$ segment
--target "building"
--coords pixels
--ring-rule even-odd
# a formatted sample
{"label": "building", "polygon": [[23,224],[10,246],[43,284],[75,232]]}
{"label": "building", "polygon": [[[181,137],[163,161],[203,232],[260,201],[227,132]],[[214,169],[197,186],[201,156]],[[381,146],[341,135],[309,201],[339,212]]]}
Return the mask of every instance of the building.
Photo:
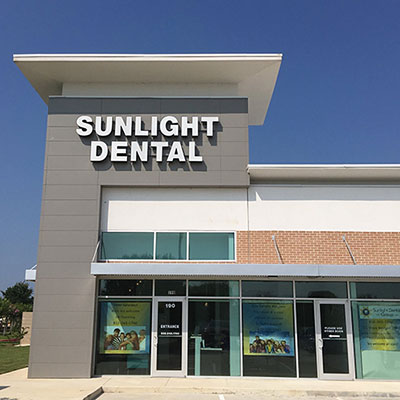
{"label": "building", "polygon": [[335,379],[400,379],[400,167],[396,165],[248,165],[248,126],[263,124],[281,63],[281,54],[243,55],[14,55],[15,63],[49,107],[36,288],[29,372],[31,378],[67,377],[74,378],[108,374],[163,376],[251,376]]}

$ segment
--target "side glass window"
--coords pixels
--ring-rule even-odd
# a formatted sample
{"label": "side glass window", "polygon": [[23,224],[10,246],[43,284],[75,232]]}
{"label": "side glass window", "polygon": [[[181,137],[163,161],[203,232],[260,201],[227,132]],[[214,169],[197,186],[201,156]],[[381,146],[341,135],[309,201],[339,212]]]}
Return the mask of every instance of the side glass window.
{"label": "side glass window", "polygon": [[293,297],[292,282],[276,281],[242,281],[242,296],[245,297]]}
{"label": "side glass window", "polygon": [[299,371],[299,377],[313,378],[317,378],[317,370],[316,353],[314,311],[314,304],[312,300],[301,300],[296,302],[297,323],[298,345]]}
{"label": "side glass window", "polygon": [[321,281],[309,282],[303,282],[299,281],[295,283],[296,287],[296,297],[299,298],[347,298],[347,287],[346,282],[325,282]]}
{"label": "side glass window", "polygon": [[156,259],[165,260],[182,260],[186,259],[186,253],[187,243],[186,239],[187,235],[186,233],[162,232],[157,232],[156,235]]}
{"label": "side glass window", "polygon": [[148,375],[150,371],[151,300],[138,300],[132,301],[99,301],[99,317],[97,337],[97,344],[95,372],[98,375],[114,374],[133,375]]}
{"label": "side glass window", "polygon": [[154,233],[150,232],[103,232],[101,242],[101,259],[136,259],[134,260],[143,259],[153,259]]}
{"label": "side glass window", "polygon": [[155,283],[155,295],[158,296],[186,296],[186,281],[184,280],[156,280]]}
{"label": "side glass window", "polygon": [[235,254],[234,233],[221,233],[214,232],[210,233],[189,233],[189,260],[234,260]]}
{"label": "side glass window", "polygon": [[217,280],[201,281],[196,281],[192,280],[194,281],[189,281],[189,296],[199,296],[206,297],[210,296],[233,297],[239,297],[239,281],[221,281]]}
{"label": "side glass window", "polygon": [[397,302],[352,302],[353,327],[356,369],[356,378],[390,380],[400,380],[400,344],[398,339],[400,331],[400,304]]}
{"label": "side glass window", "polygon": [[200,300],[189,300],[188,327],[188,374],[198,376],[240,376],[240,335],[239,312],[239,300],[229,300],[204,299]]}
{"label": "side glass window", "polygon": [[350,282],[350,288],[351,298],[366,299],[400,299],[400,282]]}
{"label": "side glass window", "polygon": [[275,301],[243,300],[243,375],[247,376],[296,377],[296,372],[293,305],[293,301]]}
{"label": "side glass window", "polygon": [[121,280],[105,279],[99,281],[99,296],[152,296],[152,280]]}

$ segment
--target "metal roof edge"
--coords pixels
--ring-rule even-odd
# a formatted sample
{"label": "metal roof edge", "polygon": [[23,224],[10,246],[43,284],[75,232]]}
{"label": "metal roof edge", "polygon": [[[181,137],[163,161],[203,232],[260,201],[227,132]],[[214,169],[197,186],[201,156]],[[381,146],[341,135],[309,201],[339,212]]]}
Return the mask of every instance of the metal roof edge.
{"label": "metal roof edge", "polygon": [[163,276],[169,275],[174,276],[213,276],[274,277],[284,276],[299,277],[310,277],[314,278],[323,277],[354,277],[369,278],[373,277],[380,278],[400,278],[400,265],[330,265],[308,264],[233,264],[203,263],[199,264],[187,263],[131,263],[127,262],[119,263],[106,263],[91,263],[91,275],[127,275],[154,276],[158,275]]}
{"label": "metal roof edge", "polygon": [[341,168],[396,168],[400,169],[400,164],[369,164],[364,164],[248,164],[248,169],[257,169],[261,170],[276,169],[283,168],[281,169],[290,168],[306,169],[315,168],[324,168],[328,169]]}
{"label": "metal roof edge", "polygon": [[187,61],[194,61],[203,60],[210,61],[214,60],[218,61],[253,60],[258,60],[281,61],[283,57],[283,53],[240,53],[236,54],[232,53],[210,53],[198,54],[194,53],[190,54],[106,54],[99,53],[97,54],[85,53],[57,54],[46,54],[39,53],[35,54],[13,54],[13,62],[40,61],[115,61],[131,61]]}

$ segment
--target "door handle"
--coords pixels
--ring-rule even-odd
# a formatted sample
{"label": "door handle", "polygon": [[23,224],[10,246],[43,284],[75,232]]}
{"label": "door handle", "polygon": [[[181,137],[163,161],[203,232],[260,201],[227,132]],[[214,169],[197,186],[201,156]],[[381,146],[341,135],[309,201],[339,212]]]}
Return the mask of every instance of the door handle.
{"label": "door handle", "polygon": [[153,338],[153,343],[155,347],[157,347],[158,341],[157,335],[154,335]]}
{"label": "door handle", "polygon": [[322,349],[323,347],[323,341],[320,337],[318,340],[318,345],[319,349]]}

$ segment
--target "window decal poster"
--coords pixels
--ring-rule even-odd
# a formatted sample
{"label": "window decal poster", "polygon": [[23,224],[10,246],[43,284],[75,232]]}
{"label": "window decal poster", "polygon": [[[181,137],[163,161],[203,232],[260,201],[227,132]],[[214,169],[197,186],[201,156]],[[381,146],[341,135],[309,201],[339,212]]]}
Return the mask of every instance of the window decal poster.
{"label": "window decal poster", "polygon": [[292,303],[277,303],[243,302],[244,355],[255,355],[294,356],[293,308]]}
{"label": "window decal poster", "polygon": [[369,305],[364,303],[358,305],[359,313],[359,318],[361,349],[362,350],[400,351],[400,305],[393,304]]}
{"label": "window decal poster", "polygon": [[151,302],[100,302],[101,309],[100,334],[100,353],[105,354],[124,354],[149,353],[150,345],[150,316]]}

